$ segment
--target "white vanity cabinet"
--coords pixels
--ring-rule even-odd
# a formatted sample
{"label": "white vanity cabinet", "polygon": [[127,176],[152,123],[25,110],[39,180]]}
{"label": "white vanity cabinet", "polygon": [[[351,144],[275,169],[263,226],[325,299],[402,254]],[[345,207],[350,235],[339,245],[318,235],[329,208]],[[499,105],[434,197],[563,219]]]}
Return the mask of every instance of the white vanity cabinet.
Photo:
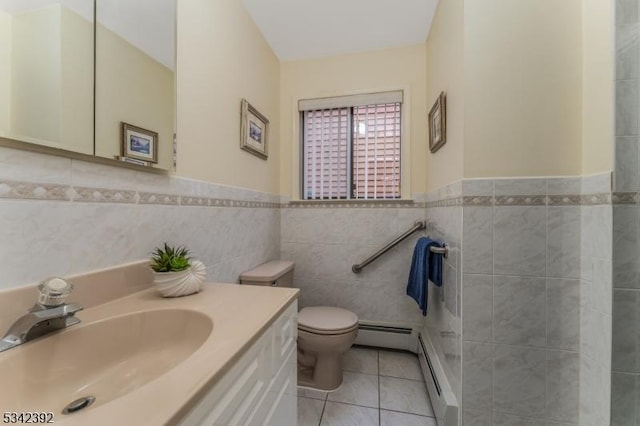
{"label": "white vanity cabinet", "polygon": [[183,426],[210,425],[222,426],[248,425],[296,426],[297,422],[297,351],[296,347],[297,329],[297,301],[293,301],[286,309],[229,370],[201,399],[179,424]]}

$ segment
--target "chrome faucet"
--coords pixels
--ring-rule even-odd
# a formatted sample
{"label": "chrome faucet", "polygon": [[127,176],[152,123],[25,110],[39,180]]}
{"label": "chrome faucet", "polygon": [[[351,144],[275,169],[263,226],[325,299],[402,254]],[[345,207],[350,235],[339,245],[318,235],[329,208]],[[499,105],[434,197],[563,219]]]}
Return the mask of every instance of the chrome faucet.
{"label": "chrome faucet", "polygon": [[42,282],[39,287],[40,295],[37,303],[24,315],[16,320],[9,329],[5,336],[0,339],[0,352],[7,350],[44,335],[80,323],[79,319],[74,314],[83,309],[81,305],[74,303],[64,303],[64,300],[74,286],[59,278],[52,278]]}

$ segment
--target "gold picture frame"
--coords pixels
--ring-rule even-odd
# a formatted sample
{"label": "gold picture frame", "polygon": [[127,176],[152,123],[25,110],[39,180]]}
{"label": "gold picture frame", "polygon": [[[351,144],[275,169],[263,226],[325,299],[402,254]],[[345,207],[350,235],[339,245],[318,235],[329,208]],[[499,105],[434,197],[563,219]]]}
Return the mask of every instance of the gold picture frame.
{"label": "gold picture frame", "polygon": [[122,123],[122,142],[121,153],[122,157],[145,161],[151,163],[158,163],[158,133],[148,130],[123,122]]}
{"label": "gold picture frame", "polygon": [[428,114],[429,132],[429,148],[431,153],[434,153],[440,149],[446,142],[446,93],[442,91]]}
{"label": "gold picture frame", "polygon": [[242,99],[241,108],[241,133],[240,148],[265,160],[268,158],[268,144],[269,120],[254,107],[245,99]]}

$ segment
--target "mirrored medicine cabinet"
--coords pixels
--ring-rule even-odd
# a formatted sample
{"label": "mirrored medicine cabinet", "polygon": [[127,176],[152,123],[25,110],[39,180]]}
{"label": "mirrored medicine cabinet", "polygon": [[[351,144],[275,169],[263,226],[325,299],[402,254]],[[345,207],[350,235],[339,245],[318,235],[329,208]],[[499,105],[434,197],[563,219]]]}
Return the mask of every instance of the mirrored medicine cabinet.
{"label": "mirrored medicine cabinet", "polygon": [[123,122],[156,136],[157,146],[136,145],[143,159],[150,149],[155,158],[149,155],[148,168],[174,170],[176,38],[176,0],[0,0],[0,137],[14,147],[29,149],[36,147],[56,148],[61,153],[76,153],[116,161],[122,154],[127,142],[123,137]]}

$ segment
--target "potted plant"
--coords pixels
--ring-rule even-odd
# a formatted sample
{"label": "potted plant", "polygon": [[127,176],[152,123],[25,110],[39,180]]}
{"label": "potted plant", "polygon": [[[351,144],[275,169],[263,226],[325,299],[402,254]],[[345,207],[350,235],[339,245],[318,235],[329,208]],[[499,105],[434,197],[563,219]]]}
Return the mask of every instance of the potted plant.
{"label": "potted plant", "polygon": [[203,263],[196,260],[192,260],[189,256],[189,251],[185,246],[174,247],[169,245],[165,242],[162,247],[156,247],[152,254],[150,261],[150,266],[153,271],[154,279],[154,284],[163,297],[176,297],[183,296],[199,292],[203,287],[203,283],[206,278],[206,269]]}

